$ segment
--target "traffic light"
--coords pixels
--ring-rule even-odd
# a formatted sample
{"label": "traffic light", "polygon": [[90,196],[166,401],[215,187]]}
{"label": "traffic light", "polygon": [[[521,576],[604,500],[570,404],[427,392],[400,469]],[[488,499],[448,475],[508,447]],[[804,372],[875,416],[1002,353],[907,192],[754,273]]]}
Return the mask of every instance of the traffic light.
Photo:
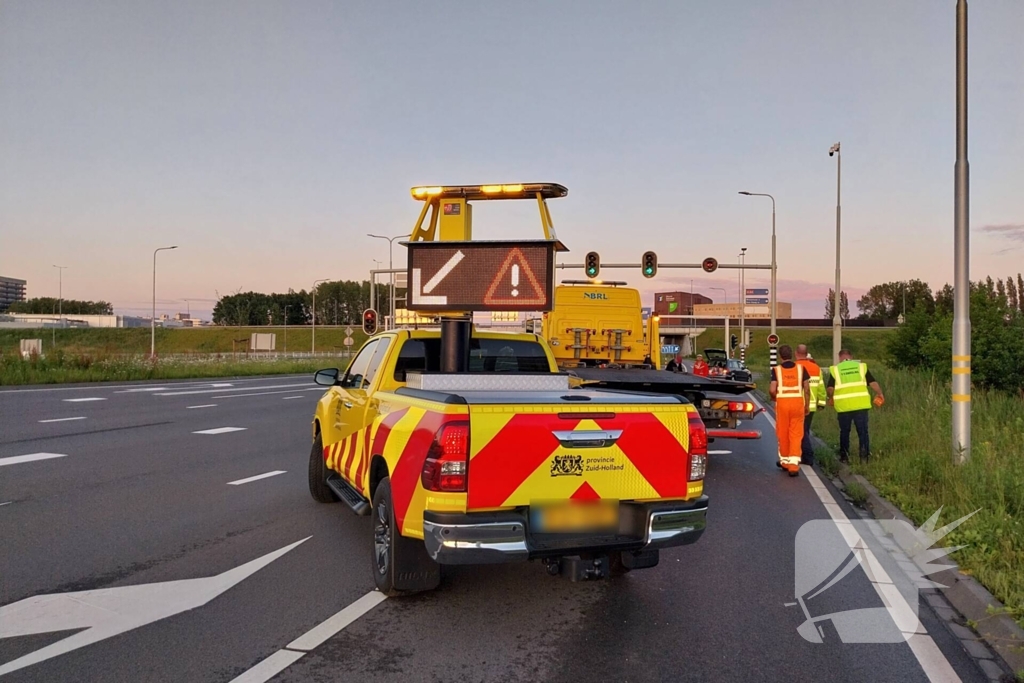
{"label": "traffic light", "polygon": [[643,254],[642,261],[642,273],[645,278],[653,278],[657,272],[657,256],[655,252],[651,251],[648,251]]}
{"label": "traffic light", "polygon": [[738,338],[736,334],[732,334],[730,339],[731,349],[735,349],[738,345]]}
{"label": "traffic light", "polygon": [[587,253],[585,260],[585,272],[587,277],[593,279],[598,277],[600,270],[600,257],[598,253],[593,251]]}
{"label": "traffic light", "polygon": [[366,335],[370,336],[376,333],[378,326],[377,312],[373,309],[366,309],[363,314],[363,330]]}

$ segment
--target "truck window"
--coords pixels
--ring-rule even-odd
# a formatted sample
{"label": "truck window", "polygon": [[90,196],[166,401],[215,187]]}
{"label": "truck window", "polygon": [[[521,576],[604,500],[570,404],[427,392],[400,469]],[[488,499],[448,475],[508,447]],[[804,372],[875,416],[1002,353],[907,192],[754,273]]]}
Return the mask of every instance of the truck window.
{"label": "truck window", "polygon": [[391,336],[380,339],[374,352],[371,358],[363,379],[363,387],[367,388],[372,385],[377,372],[383,360],[386,355],[392,340]]}
{"label": "truck window", "polygon": [[[550,373],[550,366],[542,345],[535,341],[495,339],[485,338],[471,338],[470,343],[470,353],[469,372]],[[405,341],[400,350],[396,364],[394,377],[396,381],[405,381],[407,372],[438,372],[440,368],[440,339],[410,339]]]}
{"label": "truck window", "polygon": [[372,340],[365,346],[360,351],[350,365],[341,384],[342,387],[348,389],[359,389],[363,387],[364,377],[366,374],[372,358],[380,340]]}

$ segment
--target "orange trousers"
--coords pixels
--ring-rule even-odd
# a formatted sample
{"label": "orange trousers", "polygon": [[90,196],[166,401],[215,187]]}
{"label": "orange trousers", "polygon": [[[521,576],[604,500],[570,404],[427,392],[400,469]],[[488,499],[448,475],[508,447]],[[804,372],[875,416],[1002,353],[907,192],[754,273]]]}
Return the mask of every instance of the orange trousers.
{"label": "orange trousers", "polygon": [[776,401],[776,430],[779,449],[779,456],[784,468],[790,471],[798,471],[801,457],[801,444],[803,437],[805,406],[803,398],[783,398]]}

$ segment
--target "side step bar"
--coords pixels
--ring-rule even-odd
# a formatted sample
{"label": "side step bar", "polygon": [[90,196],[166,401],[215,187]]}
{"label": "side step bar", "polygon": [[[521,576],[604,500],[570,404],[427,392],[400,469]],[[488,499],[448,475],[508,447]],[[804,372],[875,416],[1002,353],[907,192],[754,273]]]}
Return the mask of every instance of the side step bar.
{"label": "side step bar", "polygon": [[365,498],[353,487],[346,481],[335,474],[333,474],[327,478],[325,482],[330,489],[357,514],[361,516],[367,516],[370,512],[370,502]]}

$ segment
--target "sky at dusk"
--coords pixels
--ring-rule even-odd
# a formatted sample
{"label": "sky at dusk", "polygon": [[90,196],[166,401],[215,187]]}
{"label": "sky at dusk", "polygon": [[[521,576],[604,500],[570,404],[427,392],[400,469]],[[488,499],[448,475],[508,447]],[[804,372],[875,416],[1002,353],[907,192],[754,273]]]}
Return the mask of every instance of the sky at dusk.
{"label": "sky at dusk", "polygon": [[[190,309],[207,317],[217,296],[238,290],[275,291],[309,288],[316,279],[365,279],[376,258],[388,262],[387,244],[364,235],[409,233],[420,207],[408,194],[412,185],[550,181],[567,185],[569,197],[549,202],[556,228],[575,263],[593,248],[607,261],[636,261],[650,248],[665,262],[734,261],[743,246],[750,262],[769,262],[772,202],[736,194],[739,190],[773,193],[778,204],[779,300],[792,301],[797,317],[820,317],[835,268],[836,160],[827,156],[831,144],[842,141],[843,281],[852,301],[877,282],[920,277],[936,288],[953,278],[954,6],[953,0],[734,0],[627,3],[592,1],[515,2],[60,2],[5,0],[0,5],[0,274],[27,279],[29,296],[57,296],[58,265],[64,265],[64,297],[112,300],[118,313],[140,314],[149,310],[153,248],[176,243],[180,249],[159,254],[159,312]],[[1024,1],[974,0],[970,8],[970,123],[972,278],[1006,276],[1024,269]],[[541,237],[535,202],[502,202],[474,208],[475,238]],[[720,301],[722,286],[735,302],[737,272],[663,271],[651,282],[634,273],[608,272],[649,292],[693,288]],[[747,287],[767,286],[767,272],[747,275]]]}

